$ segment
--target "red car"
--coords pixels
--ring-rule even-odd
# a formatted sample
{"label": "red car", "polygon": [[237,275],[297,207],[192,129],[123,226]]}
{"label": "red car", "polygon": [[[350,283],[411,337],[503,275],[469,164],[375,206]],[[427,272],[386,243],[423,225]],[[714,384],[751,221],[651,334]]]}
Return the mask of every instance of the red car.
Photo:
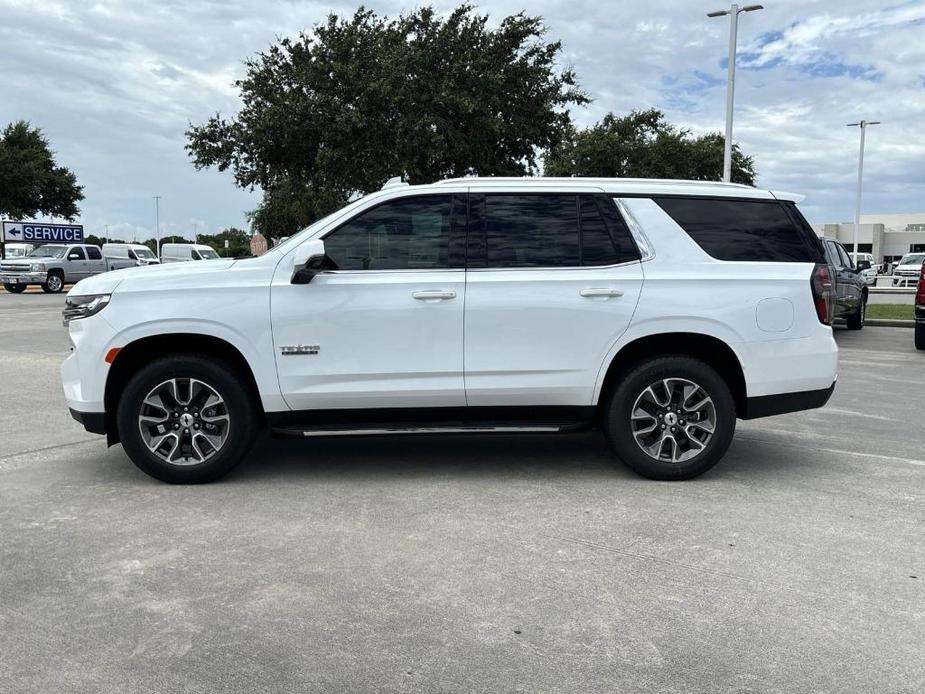
{"label": "red car", "polygon": [[915,297],[915,335],[914,339],[916,348],[920,350],[925,350],[925,263],[921,269]]}

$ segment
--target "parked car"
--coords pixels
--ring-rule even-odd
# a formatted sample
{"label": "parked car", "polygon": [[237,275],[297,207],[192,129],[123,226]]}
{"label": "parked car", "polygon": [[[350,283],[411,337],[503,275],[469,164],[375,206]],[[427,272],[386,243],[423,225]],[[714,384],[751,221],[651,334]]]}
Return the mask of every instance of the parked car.
{"label": "parked car", "polygon": [[3,245],[3,259],[11,259],[20,258],[26,256],[35,248],[35,244],[25,243],[12,243],[8,242]]}
{"label": "parked car", "polygon": [[129,267],[154,265],[160,262],[155,254],[146,245],[134,243],[107,243],[102,246],[103,254],[106,259],[109,270],[123,269]]}
{"label": "parked car", "polygon": [[869,253],[850,253],[849,256],[856,268],[862,263],[867,263],[868,267],[860,272],[868,286],[875,286],[879,275],[881,266],[875,263],[874,256]]}
{"label": "parked car", "polygon": [[209,260],[216,259],[220,257],[216,251],[209,246],[201,244],[188,244],[166,243],[161,246],[161,262],[166,263],[181,262],[197,260]]}
{"label": "parked car", "polygon": [[0,262],[0,281],[8,292],[21,293],[30,285],[39,285],[47,293],[60,293],[66,283],[74,283],[100,273],[106,272],[107,266],[99,246],[85,244],[48,244],[37,247],[24,257]]}
{"label": "parked car", "polygon": [[832,333],[834,279],[822,245],[795,205],[795,197],[733,184],[655,180],[466,178],[419,186],[394,185],[353,202],[256,258],[117,271],[82,281],[69,292],[64,315],[74,350],[61,366],[64,391],[73,415],[88,431],[107,434],[146,473],[169,482],[201,482],[221,477],[242,459],[265,424],[276,434],[302,437],[380,433],[562,432],[600,428],[623,463],[653,479],[688,479],[706,471],[724,455],[734,435],[736,418],[748,419],[823,406],[834,389],[839,354]]}
{"label": "parked car", "polygon": [[828,261],[834,270],[835,292],[835,301],[834,318],[845,318],[848,329],[859,330],[863,328],[866,316],[866,307],[869,292],[863,272],[868,269],[866,260],[860,260],[858,266],[854,265],[845,247],[840,243],[826,238],[824,242]]}
{"label": "parked car", "polygon": [[916,348],[920,350],[925,350],[925,263],[920,270],[920,276],[915,297],[915,307],[914,311],[915,321],[915,334],[914,339]]}
{"label": "parked car", "polygon": [[916,284],[920,275],[920,268],[925,260],[925,253],[908,253],[902,257],[893,270],[892,277],[892,282],[893,286],[907,286]]}

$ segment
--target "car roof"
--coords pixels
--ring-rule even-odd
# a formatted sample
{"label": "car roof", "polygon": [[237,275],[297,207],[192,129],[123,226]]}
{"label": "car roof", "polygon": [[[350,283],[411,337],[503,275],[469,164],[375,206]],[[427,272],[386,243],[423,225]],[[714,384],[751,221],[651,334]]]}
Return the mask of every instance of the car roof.
{"label": "car roof", "polygon": [[412,186],[416,188],[455,186],[514,189],[521,188],[541,191],[548,188],[595,187],[608,193],[640,196],[665,195],[705,196],[792,200],[798,202],[805,197],[798,194],[761,189],[743,184],[675,179],[627,178],[580,177],[464,177],[443,180],[426,186]]}

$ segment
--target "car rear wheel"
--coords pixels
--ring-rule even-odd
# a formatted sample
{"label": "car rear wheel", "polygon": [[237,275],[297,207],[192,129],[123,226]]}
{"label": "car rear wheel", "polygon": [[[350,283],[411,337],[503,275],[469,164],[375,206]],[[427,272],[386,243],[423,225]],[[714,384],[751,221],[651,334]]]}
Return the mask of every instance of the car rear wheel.
{"label": "car rear wheel", "polygon": [[63,277],[57,273],[50,273],[47,277],[45,283],[41,285],[44,292],[49,293],[60,293],[64,286]]}
{"label": "car rear wheel", "polygon": [[17,284],[15,285],[7,283],[4,283],[4,289],[8,292],[16,294],[23,293],[26,289],[26,285],[22,284]]}
{"label": "car rear wheel", "polygon": [[229,367],[221,362],[195,355],[176,355],[153,362],[137,373],[126,386],[118,405],[117,418],[120,439],[129,457],[144,472],[160,480],[172,483],[201,483],[215,480],[226,474],[238,464],[252,446],[257,430],[257,415],[251,395]]}
{"label": "car rear wheel", "polygon": [[914,333],[914,339],[915,347],[919,350],[925,350],[925,323],[916,322]]}
{"label": "car rear wheel", "polygon": [[728,386],[715,370],[700,360],[681,355],[669,355],[645,360],[631,370],[613,392],[604,412],[603,421],[604,431],[617,456],[629,467],[642,476],[658,480],[680,480],[693,478],[707,471],[721,459],[731,443],[735,428],[736,411],[734,401]]}
{"label": "car rear wheel", "polygon": [[864,295],[855,313],[846,319],[846,325],[849,330],[861,330],[864,326],[866,315],[866,310],[867,296]]}

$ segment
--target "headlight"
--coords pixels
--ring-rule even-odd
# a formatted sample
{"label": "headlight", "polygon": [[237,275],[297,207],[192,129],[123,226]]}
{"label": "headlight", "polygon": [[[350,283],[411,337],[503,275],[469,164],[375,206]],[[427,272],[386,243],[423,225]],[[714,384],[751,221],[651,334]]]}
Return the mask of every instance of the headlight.
{"label": "headlight", "polygon": [[111,294],[100,294],[98,295],[70,296],[66,298],[66,306],[63,312],[64,325],[67,326],[70,321],[92,316],[99,312],[109,304]]}
{"label": "headlight", "polygon": [[46,268],[45,263],[33,263],[31,266],[31,272],[45,272]]}

